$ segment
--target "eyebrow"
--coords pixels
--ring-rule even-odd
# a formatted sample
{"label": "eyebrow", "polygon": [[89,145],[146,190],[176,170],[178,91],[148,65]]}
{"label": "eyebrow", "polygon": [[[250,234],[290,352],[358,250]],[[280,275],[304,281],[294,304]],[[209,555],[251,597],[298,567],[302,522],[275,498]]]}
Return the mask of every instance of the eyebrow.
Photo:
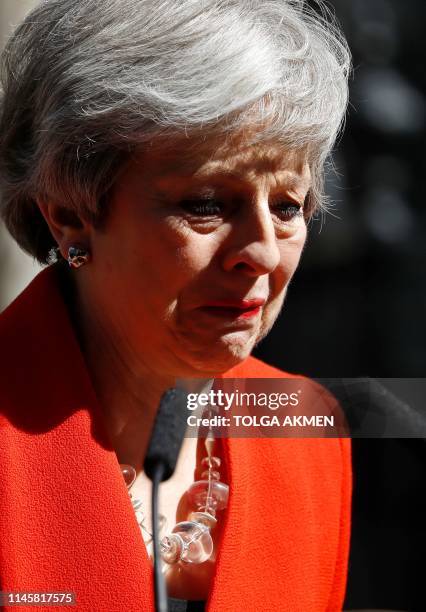
{"label": "eyebrow", "polygon": [[[284,169],[280,171],[271,171],[269,172],[279,179],[277,181],[278,185],[290,190],[298,191],[303,188],[309,189],[312,181],[304,177],[295,175],[293,172]],[[213,168],[212,171],[199,174],[197,177],[195,174],[194,178],[205,179],[218,178],[226,180],[237,181],[246,184],[247,182],[247,177],[243,172],[238,170],[216,169]],[[286,176],[281,180],[280,178],[283,174]]]}

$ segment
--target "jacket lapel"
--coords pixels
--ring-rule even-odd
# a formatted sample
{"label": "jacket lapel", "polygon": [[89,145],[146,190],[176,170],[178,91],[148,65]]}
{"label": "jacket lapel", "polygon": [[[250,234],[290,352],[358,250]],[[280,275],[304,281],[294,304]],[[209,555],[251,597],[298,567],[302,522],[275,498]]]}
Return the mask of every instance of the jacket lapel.
{"label": "jacket lapel", "polygon": [[9,484],[0,499],[1,584],[4,591],[75,592],[79,610],[152,610],[152,585],[151,568],[117,459],[102,423],[99,407],[63,302],[56,286],[54,270],[48,269],[43,271],[26,291],[3,316],[0,331],[2,342],[2,375],[0,463],[2,481]]}

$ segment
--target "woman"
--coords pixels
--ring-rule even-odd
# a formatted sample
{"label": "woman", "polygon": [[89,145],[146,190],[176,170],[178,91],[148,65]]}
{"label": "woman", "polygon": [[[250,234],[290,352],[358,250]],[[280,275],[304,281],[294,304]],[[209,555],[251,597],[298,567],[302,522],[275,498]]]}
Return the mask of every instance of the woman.
{"label": "woman", "polygon": [[[179,379],[211,380],[215,377],[281,378],[287,375],[249,356],[253,348],[269,331],[279,313],[305,243],[308,220],[322,204],[322,170],[344,116],[347,98],[348,51],[336,28],[295,1],[212,1],[48,0],[40,4],[17,29],[4,54],[0,160],[3,218],[19,245],[48,266],[2,316],[0,326],[2,352],[1,531],[1,582],[3,591],[74,591],[79,610],[153,610],[149,536],[144,545],[123,478],[132,478],[123,466],[134,466],[137,476],[130,492],[147,508],[150,491],[142,467],[160,396]],[[229,485],[229,506],[217,512],[217,524],[210,529],[215,551],[206,562],[194,565],[181,561],[165,568],[169,595],[175,599],[205,601],[207,611],[272,610],[339,610],[343,599],[348,545],[350,476],[348,444],[341,440],[230,439],[216,445],[221,480]],[[203,472],[204,445],[189,438],[184,442],[175,476],[162,486],[162,509],[168,530],[189,516],[188,488]],[[150,531],[149,518],[139,516],[145,537]]]}

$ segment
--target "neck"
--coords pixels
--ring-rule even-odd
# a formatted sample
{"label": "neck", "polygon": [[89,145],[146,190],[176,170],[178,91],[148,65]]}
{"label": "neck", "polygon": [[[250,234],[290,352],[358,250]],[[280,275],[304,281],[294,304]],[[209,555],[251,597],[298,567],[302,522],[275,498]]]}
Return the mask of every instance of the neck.
{"label": "neck", "polygon": [[162,394],[169,388],[179,385],[194,391],[206,384],[206,379],[192,380],[190,389],[188,381],[178,380],[171,375],[162,375],[149,364],[149,350],[137,351],[106,316],[104,312],[92,304],[88,304],[76,290],[73,297],[72,317],[90,376],[103,414],[104,424],[119,462],[133,465],[139,473],[142,468],[153,424]]}

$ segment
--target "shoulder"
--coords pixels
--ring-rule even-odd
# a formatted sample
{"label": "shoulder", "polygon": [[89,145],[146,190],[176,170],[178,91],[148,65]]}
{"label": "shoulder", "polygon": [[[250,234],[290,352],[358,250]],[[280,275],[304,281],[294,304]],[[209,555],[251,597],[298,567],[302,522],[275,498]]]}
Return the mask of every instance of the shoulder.
{"label": "shoulder", "polygon": [[75,383],[69,373],[75,370],[79,361],[79,351],[73,332],[66,307],[61,294],[56,271],[52,265],[38,274],[29,285],[0,316],[0,345],[2,349],[0,356],[0,394],[2,402],[8,396],[15,406],[22,406],[24,410],[37,401],[41,404],[52,391],[52,385],[57,388],[61,380],[69,390]]}
{"label": "shoulder", "polygon": [[43,315],[49,315],[49,303],[53,306],[52,301],[55,297],[56,273],[52,267],[43,269],[15,299],[0,315],[0,336],[5,338],[13,333],[16,341],[16,334],[21,335],[19,332],[26,330],[34,329],[34,321],[40,314],[40,310],[43,310]]}
{"label": "shoulder", "polygon": [[0,315],[0,343],[2,350],[0,361],[2,372],[19,367],[26,363],[34,368],[40,360],[44,351],[44,341],[49,332],[49,328],[54,325],[57,308],[58,297],[55,288],[55,272],[48,268],[40,272],[22,292]]}

